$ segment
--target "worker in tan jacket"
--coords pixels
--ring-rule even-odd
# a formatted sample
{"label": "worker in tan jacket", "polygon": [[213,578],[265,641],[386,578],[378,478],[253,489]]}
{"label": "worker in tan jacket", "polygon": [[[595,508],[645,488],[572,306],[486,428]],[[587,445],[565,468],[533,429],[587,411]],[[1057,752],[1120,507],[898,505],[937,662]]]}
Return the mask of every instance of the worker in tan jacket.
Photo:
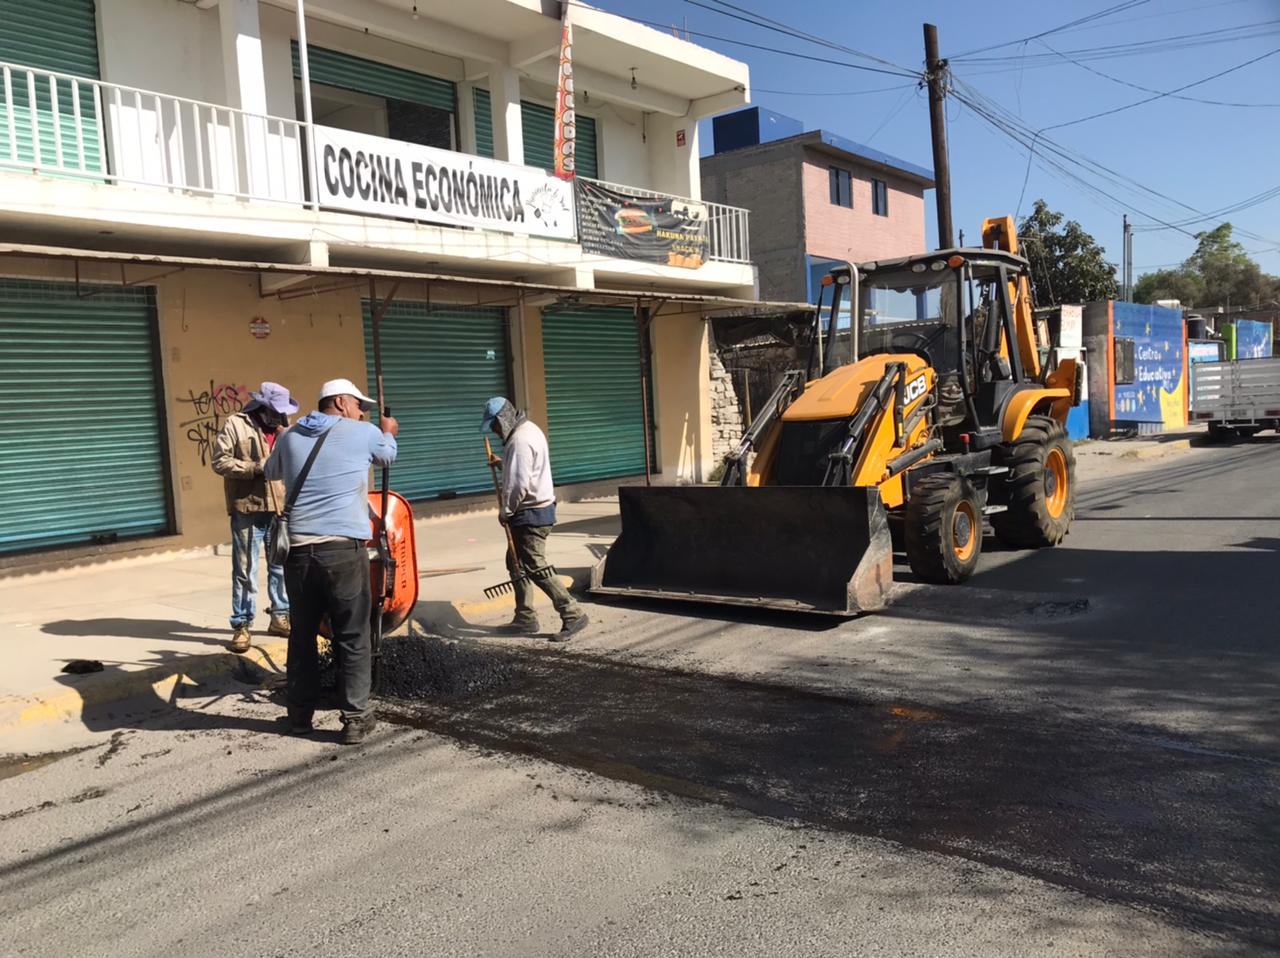
{"label": "worker in tan jacket", "polygon": [[[232,540],[232,575],[231,650],[238,653],[248,652],[252,639],[250,631],[256,612],[258,558],[275,517],[283,511],[285,499],[283,483],[264,478],[263,467],[279,434],[288,426],[288,417],[298,411],[298,403],[290,398],[289,389],[272,382],[263,382],[260,391],[250,392],[250,403],[225,421],[215,440],[212,469],[223,478],[227,510],[230,517]],[[268,565],[269,635],[289,636],[290,630],[289,606],[282,566]]]}

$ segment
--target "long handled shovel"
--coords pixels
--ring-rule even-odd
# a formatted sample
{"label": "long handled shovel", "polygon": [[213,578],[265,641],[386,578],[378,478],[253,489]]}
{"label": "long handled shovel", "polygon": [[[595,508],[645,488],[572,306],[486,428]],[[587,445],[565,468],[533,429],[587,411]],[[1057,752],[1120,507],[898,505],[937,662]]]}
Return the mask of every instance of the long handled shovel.
{"label": "long handled shovel", "polygon": [[[515,544],[514,537],[508,524],[502,523],[503,528],[506,535],[511,568],[515,569],[516,573],[512,579],[484,589],[485,598],[493,598],[512,591],[517,583],[523,581],[544,580],[554,577],[556,573],[554,567],[549,565],[535,570],[525,570],[520,561]],[[502,507],[502,496],[501,485],[498,475],[498,469],[489,439],[485,436],[484,441],[488,463],[500,512]]]}

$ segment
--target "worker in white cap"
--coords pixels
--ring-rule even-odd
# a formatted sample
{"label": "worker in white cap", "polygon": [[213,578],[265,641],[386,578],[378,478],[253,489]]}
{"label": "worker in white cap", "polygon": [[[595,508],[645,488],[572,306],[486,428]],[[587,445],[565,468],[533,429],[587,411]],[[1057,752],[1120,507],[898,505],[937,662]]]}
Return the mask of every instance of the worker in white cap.
{"label": "worker in white cap", "polygon": [[377,723],[369,704],[372,676],[370,567],[366,544],[372,533],[368,501],[368,476],[371,465],[389,466],[396,458],[398,425],[393,417],[381,415],[378,427],[364,421],[365,413],[377,404],[347,379],[335,379],[322,385],[317,410],[308,414],[278,440],[265,468],[266,477],[284,479],[289,547],[284,573],[290,601],[291,623],[287,660],[288,722],[293,734],[309,734],[320,694],[317,637],[321,619],[328,614],[339,671],[339,692],[344,744],[362,742]]}

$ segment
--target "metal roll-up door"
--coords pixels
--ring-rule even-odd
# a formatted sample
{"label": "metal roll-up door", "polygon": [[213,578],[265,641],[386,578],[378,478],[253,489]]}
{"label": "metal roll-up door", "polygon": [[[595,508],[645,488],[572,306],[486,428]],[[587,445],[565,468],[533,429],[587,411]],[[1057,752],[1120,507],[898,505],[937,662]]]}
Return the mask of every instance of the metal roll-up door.
{"label": "metal roll-up door", "polygon": [[[105,169],[101,143],[101,131],[92,90],[88,84],[79,84],[80,140],[77,136],[76,99],[70,79],[56,79],[57,111],[47,76],[36,76],[20,69],[10,69],[8,79],[12,94],[15,145],[9,142],[9,118],[5,115],[4,98],[0,95],[0,165],[16,165],[28,169],[34,165],[29,77],[35,78],[35,111],[40,143],[40,163],[46,166],[62,165],[99,173]],[[94,0],[0,0],[0,63],[98,80],[99,64]],[[83,166],[78,158],[81,147],[84,152]],[[60,138],[63,154],[57,153]]]}
{"label": "metal roll-up door", "polygon": [[645,471],[645,439],[639,337],[631,308],[590,307],[586,308],[543,311],[542,331],[547,401],[548,434],[554,478],[558,484],[641,474]]}
{"label": "metal roll-up door", "polygon": [[[308,68],[311,82],[373,96],[425,105],[451,113],[455,110],[456,87],[453,82],[425,74],[308,44]],[[297,40],[291,42],[294,79],[302,78]]]}
{"label": "metal roll-up door", "polygon": [[[521,109],[525,165],[542,168],[550,172],[554,172],[554,109],[522,100]],[[577,174],[594,179],[598,176],[598,149],[595,119],[579,114],[577,118]],[[494,152],[491,100],[488,90],[474,88],[473,99],[475,109],[476,149],[478,155],[493,158]]]}
{"label": "metal roll-up door", "polygon": [[5,280],[0,283],[0,464],[0,554],[63,545],[99,543],[166,532],[171,528],[164,433],[159,405],[154,294],[151,288],[91,287],[65,284]]}
{"label": "metal roll-up door", "polygon": [[[480,425],[486,400],[495,395],[509,395],[506,310],[498,308],[434,305],[418,302],[394,301],[380,323],[385,401],[400,424],[397,460],[391,471],[394,490],[412,500],[492,490],[491,478],[485,459]],[[366,351],[370,389],[376,384],[371,318],[367,299],[364,303]]]}

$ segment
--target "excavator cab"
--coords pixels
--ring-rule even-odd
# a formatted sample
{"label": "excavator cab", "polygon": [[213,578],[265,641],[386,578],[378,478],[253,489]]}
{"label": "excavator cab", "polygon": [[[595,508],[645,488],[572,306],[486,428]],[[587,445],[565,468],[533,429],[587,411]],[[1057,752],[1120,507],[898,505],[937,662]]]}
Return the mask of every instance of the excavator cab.
{"label": "excavator cab", "polygon": [[1011,217],[984,222],[984,245],[835,268],[825,277],[815,306],[808,367],[788,372],[727,460],[720,486],[619,489],[623,533],[593,572],[594,593],[651,596],[850,615],[884,607],[892,580],[891,525],[897,528],[913,573],[925,582],[963,582],[976,568],[986,522],[1005,543],[1021,547],[1055,545],[1066,534],[1074,510],[1074,458],[1064,430],[1065,415],[1079,397],[1079,381],[1073,361],[1047,371],[1040,360],[1047,348],[1033,320],[1028,263],[1018,255]]}

